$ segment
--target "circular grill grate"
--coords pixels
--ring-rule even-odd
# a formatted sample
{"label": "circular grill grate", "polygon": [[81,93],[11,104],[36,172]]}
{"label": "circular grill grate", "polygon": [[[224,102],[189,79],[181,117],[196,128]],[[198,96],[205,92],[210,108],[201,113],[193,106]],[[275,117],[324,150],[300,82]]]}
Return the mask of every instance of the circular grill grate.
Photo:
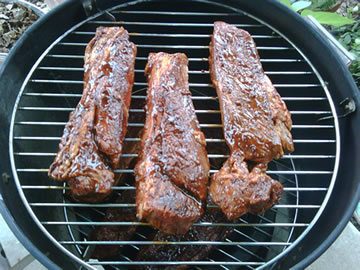
{"label": "circular grill grate", "polygon": [[[43,228],[47,232],[68,251],[89,265],[101,265],[113,270],[124,265],[136,265],[135,255],[142,245],[155,244],[146,238],[151,229],[145,222],[133,222],[139,229],[136,235],[129,241],[116,242],[126,247],[118,261],[90,261],[89,256],[95,245],[106,244],[106,242],[89,242],[89,235],[94,228],[101,225],[115,226],[101,222],[107,207],[135,207],[134,200],[121,204],[108,203],[98,204],[75,203],[67,200],[65,195],[66,187],[47,178],[47,169],[55,156],[60,138],[69,114],[75,107],[82,94],[83,58],[85,46],[95,34],[96,26],[122,25],[129,31],[132,40],[138,47],[135,82],[130,113],[128,134],[125,140],[125,146],[139,141],[138,132],[143,127],[144,115],[143,107],[146,95],[146,84],[144,69],[149,51],[184,52],[189,58],[189,78],[192,97],[201,128],[206,135],[207,147],[212,168],[211,173],[215,172],[227,158],[227,147],[224,141],[219,109],[215,89],[211,86],[208,71],[208,45],[214,21],[219,20],[234,24],[250,32],[255,39],[264,69],[291,111],[293,120],[293,135],[296,149],[294,153],[270,164],[268,173],[283,183],[285,191],[280,202],[264,214],[258,216],[248,215],[243,217],[236,223],[210,223],[198,222],[193,226],[234,226],[234,232],[224,241],[213,243],[180,243],[170,242],[165,244],[207,244],[216,246],[210,256],[198,262],[185,262],[196,268],[221,267],[225,269],[252,269],[266,265],[301,237],[312,223],[317,212],[326,203],[325,196],[331,189],[337,150],[336,124],[317,120],[322,117],[332,115],[331,104],[322,80],[306,58],[279,33],[257,20],[227,7],[200,2],[189,5],[173,1],[170,6],[152,2],[118,6],[110,11],[118,21],[110,22],[105,15],[100,15],[80,24],[58,39],[43,55],[35,65],[24,84],[18,104],[14,109],[14,117],[12,125],[12,143],[13,167],[20,189],[35,218]],[[121,157],[131,163],[129,167],[118,170],[124,180],[121,186],[112,188],[117,192],[133,189],[133,164],[137,154],[128,150]],[[178,264],[182,262],[155,262],[159,265]],[[116,226],[127,226],[129,222],[117,222]]]}

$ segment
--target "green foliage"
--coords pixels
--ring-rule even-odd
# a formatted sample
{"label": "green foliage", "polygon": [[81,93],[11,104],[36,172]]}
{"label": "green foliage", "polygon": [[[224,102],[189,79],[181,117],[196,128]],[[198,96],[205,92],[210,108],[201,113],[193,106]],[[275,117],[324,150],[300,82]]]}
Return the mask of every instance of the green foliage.
{"label": "green foliage", "polygon": [[310,8],[312,10],[328,10],[332,7],[336,5],[337,1],[338,0],[312,0],[312,4]]}
{"label": "green foliage", "polygon": [[358,85],[359,87],[360,85],[360,22],[356,22],[353,26],[349,26],[343,27],[339,29],[336,31],[336,35],[338,39],[346,49],[355,55],[357,59],[356,59],[350,67],[350,70],[354,78]]}
{"label": "green foliage", "polygon": [[[338,27],[346,25],[353,24],[355,21],[351,18],[346,17],[341,15],[334,12],[324,11],[323,10],[327,10],[332,7],[336,5],[337,1],[335,0],[318,0],[306,1],[300,0],[296,1],[284,0],[280,0],[280,2],[292,9],[296,12],[299,12],[302,16],[306,16],[310,15],[314,17],[318,22],[322,24],[327,25]],[[318,9],[322,9],[323,11],[318,11]]]}
{"label": "green foliage", "polygon": [[332,26],[339,27],[346,25],[353,24],[354,20],[332,12],[314,11],[306,9],[301,12],[301,16],[306,16],[310,15],[314,17],[318,22],[324,25],[328,25]]}
{"label": "green foliage", "polygon": [[336,12],[340,5],[344,1],[338,0],[313,0],[309,1],[289,0],[278,0],[282,3],[303,16],[311,15],[320,23],[326,26],[331,31],[347,50],[354,54],[356,59],[349,68],[358,86],[360,86],[360,9],[360,4],[355,1],[353,6],[347,10],[346,17]]}
{"label": "green foliage", "polygon": [[350,67],[350,72],[351,72],[358,87],[360,87],[360,61],[358,60],[353,63],[352,64]]}
{"label": "green foliage", "polygon": [[349,51],[355,55],[356,59],[349,68],[358,86],[360,86],[360,19],[359,21],[360,15],[360,4],[357,2],[356,6],[352,7],[347,10],[347,17],[352,18],[356,21],[353,25],[348,25],[338,28],[333,28],[333,32],[343,46]]}
{"label": "green foliage", "polygon": [[290,8],[291,8],[291,4],[290,0],[279,0],[279,2],[280,2]]}
{"label": "green foliage", "polygon": [[300,11],[310,6],[311,6],[312,2],[310,1],[298,1],[294,2],[291,6],[291,8],[296,12]]}

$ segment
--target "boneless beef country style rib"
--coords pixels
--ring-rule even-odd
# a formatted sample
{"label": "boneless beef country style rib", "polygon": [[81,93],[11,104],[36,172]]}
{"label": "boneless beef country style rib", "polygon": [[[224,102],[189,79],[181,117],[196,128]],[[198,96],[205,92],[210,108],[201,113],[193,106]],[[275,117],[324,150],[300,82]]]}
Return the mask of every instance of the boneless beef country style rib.
{"label": "boneless beef country style rib", "polygon": [[247,164],[243,159],[243,155],[241,151],[234,151],[219,171],[212,176],[209,192],[212,199],[218,205],[229,220],[234,220],[247,213],[257,214],[261,213],[270,208],[279,200],[282,193],[283,188],[281,184],[266,174],[266,170],[267,166],[264,164],[259,164],[250,170]]}
{"label": "boneless beef country style rib", "polygon": [[135,168],[137,190],[136,201],[138,218],[146,220],[155,227],[166,233],[173,234],[185,234],[193,223],[199,219],[203,212],[202,202],[206,201],[209,170],[209,161],[207,155],[204,135],[200,130],[199,125],[192,102],[188,84],[188,58],[183,54],[151,53],[149,57],[147,66],[145,71],[148,77],[148,91],[146,105],[146,116],[144,132],[141,141],[141,147],[139,160]]}
{"label": "boneless beef country style rib", "polygon": [[116,183],[113,170],[118,167],[122,149],[123,140],[127,130],[128,114],[131,98],[131,92],[134,80],[134,67],[136,52],[136,46],[130,42],[128,33],[123,27],[99,27],[94,38],[87,45],[85,53],[85,61],[84,88],[82,97],[76,108],[70,115],[69,120],[65,127],[59,146],[59,150],[56,157],[49,170],[49,176],[60,181],[67,181],[70,188],[70,194],[75,200],[92,202],[101,201],[111,193],[111,187]]}
{"label": "boneless beef country style rib", "polygon": [[215,22],[210,47],[210,66],[211,78],[217,92],[219,99],[225,139],[230,149],[241,149],[245,160],[267,163],[275,158],[279,158],[284,154],[284,150],[289,152],[293,151],[292,137],[290,132],[292,123],[290,114],[280,96],[263,70],[255,43],[249,33],[223,22]]}
{"label": "boneless beef country style rib", "polygon": [[[270,80],[264,73],[255,44],[249,33],[223,22],[215,22],[210,45],[210,54],[209,61],[211,78],[218,95],[224,129],[225,140],[230,149],[231,155],[220,170],[213,175],[210,187],[210,194],[214,202],[219,205],[228,218],[232,220],[248,212],[256,214],[266,210],[279,200],[282,190],[282,185],[269,177],[266,173],[267,163],[274,159],[280,158],[285,152],[290,152],[294,150],[291,133],[290,132],[292,123],[290,114]],[[247,161],[258,163],[252,168],[248,167]]]}

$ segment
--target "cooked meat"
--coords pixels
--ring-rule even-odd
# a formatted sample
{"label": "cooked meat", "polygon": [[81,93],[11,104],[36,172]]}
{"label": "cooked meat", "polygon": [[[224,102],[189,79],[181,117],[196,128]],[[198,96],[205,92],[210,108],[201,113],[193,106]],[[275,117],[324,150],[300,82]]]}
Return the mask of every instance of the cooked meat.
{"label": "cooked meat", "polygon": [[211,39],[209,61],[211,78],[218,94],[224,128],[225,141],[231,149],[241,149],[244,155],[245,160],[267,163],[275,158],[279,158],[284,154],[284,150],[290,152],[294,150],[291,133],[290,132],[292,123],[290,114],[270,80],[264,73],[255,44],[249,33],[223,22],[214,22],[214,32]]}
{"label": "cooked meat", "polygon": [[213,175],[209,191],[212,199],[222,210],[229,220],[234,220],[247,213],[257,214],[261,213],[270,208],[279,200],[283,189],[281,184],[266,174],[266,165],[262,164],[257,165],[249,172],[247,164],[243,159],[243,154],[239,151],[235,151],[218,172]]}
{"label": "cooked meat", "polygon": [[[294,151],[292,137],[290,132],[292,123],[290,114],[270,80],[263,71],[255,44],[249,33],[223,22],[215,22],[210,47],[210,54],[209,61],[211,78],[218,95],[224,129],[224,136],[231,153],[230,157],[219,171],[212,176],[209,192],[212,199],[222,210],[229,220],[233,220],[247,213],[257,214],[266,210],[279,200],[282,192],[282,185],[269,177],[266,173],[267,163],[275,158],[279,158],[287,151]],[[259,163],[249,170],[247,161]]]}
{"label": "cooked meat", "polygon": [[180,53],[174,54],[158,53],[149,55],[146,71],[148,78],[148,91],[145,127],[141,142],[140,157],[135,169],[137,189],[136,201],[138,218],[146,220],[155,227],[169,234],[184,234],[190,227],[192,223],[199,219],[203,212],[202,201],[206,200],[209,169],[209,163],[207,155],[204,135],[200,130],[191,99],[191,95],[188,85],[188,61],[186,55]]}
{"label": "cooked meat", "polygon": [[[136,230],[136,226],[109,226],[105,225],[96,228],[92,233],[90,237],[90,241],[126,241],[131,239]],[[103,222],[132,222],[136,221],[136,213],[135,208],[131,207],[115,207],[113,208],[108,208],[105,215]],[[106,259],[115,258],[119,256],[122,245],[97,245],[91,257],[93,258],[102,260]],[[135,201],[135,195],[134,191],[130,190],[126,190],[119,195],[114,204],[123,204],[130,203]]]}
{"label": "cooked meat", "polygon": [[118,167],[123,141],[127,127],[128,112],[134,78],[134,67],[136,51],[135,45],[129,41],[128,32],[123,28],[115,27],[109,28],[99,27],[94,38],[89,43],[85,52],[85,61],[84,88],[82,97],[74,112],[70,114],[69,120],[65,127],[59,147],[59,151],[49,170],[49,176],[60,181],[67,181],[70,187],[70,194],[75,200],[92,202],[101,201],[110,194],[111,188],[116,182],[112,170]]}
{"label": "cooked meat", "polygon": [[[217,245],[150,245],[141,247],[136,259],[140,261],[193,261],[205,259],[216,246]],[[167,235],[162,232],[157,232],[152,241],[176,242],[195,241],[224,241],[227,236],[234,230],[230,227],[220,226],[193,226],[186,234],[181,236],[175,235]],[[213,208],[209,208],[200,221],[204,222],[221,223],[226,221],[226,219],[219,209]],[[153,265],[144,267],[142,269],[152,270],[159,269],[163,269],[167,270],[174,269],[180,270],[189,268],[185,265],[175,267],[171,266],[166,267]]]}

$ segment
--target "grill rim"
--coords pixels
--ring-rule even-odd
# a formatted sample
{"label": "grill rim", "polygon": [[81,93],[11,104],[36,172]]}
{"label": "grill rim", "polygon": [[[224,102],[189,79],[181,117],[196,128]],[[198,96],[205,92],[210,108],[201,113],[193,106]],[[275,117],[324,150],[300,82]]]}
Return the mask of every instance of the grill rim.
{"label": "grill rim", "polygon": [[[288,16],[291,15],[289,16],[293,16],[293,14],[288,14]],[[9,57],[8,60],[9,62],[10,60],[9,59],[12,57]],[[13,50],[12,52],[13,54],[15,50]],[[274,6],[274,3],[270,3],[273,4]],[[6,62],[4,65],[5,67]],[[46,18],[42,19],[45,20],[45,19]],[[335,238],[337,236],[336,234]],[[3,71],[2,69],[2,71],[1,74]],[[329,47],[328,49],[330,49]],[[339,154],[338,156],[340,156]],[[276,4],[275,3],[275,5],[276,5]],[[60,8],[59,9],[60,11]],[[285,9],[284,10],[285,12]],[[324,45],[324,44],[323,43],[323,45]],[[349,211],[348,210],[348,212],[349,212]],[[341,229],[340,228],[340,230],[341,230]]]}
{"label": "grill rim", "polygon": [[[14,127],[16,114],[18,110],[18,104],[27,85],[31,80],[32,75],[38,66],[48,53],[54,46],[58,45],[61,40],[80,26],[102,15],[104,12],[100,12],[82,21],[71,28],[53,42],[43,53],[37,60],[24,81],[14,106],[13,115],[11,122],[10,136],[8,137],[13,138],[13,129]],[[255,17],[248,14],[246,15],[260,22],[278,33],[283,38],[289,42],[302,56],[309,65],[319,80],[326,94],[332,113],[335,117],[336,145],[335,165],[334,166],[335,170],[333,172],[337,171],[339,155],[339,140],[340,138],[338,128],[336,111],[332,99],[322,78],[306,56],[291,42],[281,33],[266,23]],[[51,240],[66,254],[85,266],[89,266],[88,262],[85,262],[77,257],[69,251],[47,231],[35,214],[29,204],[21,188],[18,190],[25,205],[30,214],[45,235]],[[323,201],[321,206],[314,218],[306,229],[293,243],[293,245],[300,241],[313,226],[316,222],[326,204],[332,191],[333,184],[336,177],[336,173],[333,173],[330,186],[327,191],[327,195]],[[21,187],[15,164],[12,139],[9,140],[10,150],[10,154],[13,172],[18,187]],[[112,7],[109,11],[130,5],[136,5],[147,0],[139,0]],[[285,255],[287,252],[283,252],[264,264],[264,266],[271,264],[272,261],[276,261],[281,255]],[[194,0],[198,2],[210,3],[212,2],[201,0]],[[235,9],[218,3],[219,6]],[[242,9],[237,11],[243,13]],[[293,232],[292,228],[290,236]]]}
{"label": "grill rim", "polygon": [[[321,215],[330,197],[336,180],[340,154],[340,138],[337,114],[332,98],[324,81],[317,70],[303,52],[284,35],[281,32],[262,20],[239,9],[220,3],[216,3],[206,0],[194,0],[192,1],[223,7],[245,15],[255,20],[259,23],[271,29],[291,45],[290,49],[294,49],[302,56],[304,60],[311,68],[318,80],[326,96],[331,110],[332,116],[334,116],[335,141],[336,147],[334,169],[331,173],[332,175],[325,197],[320,207],[310,223],[306,227],[306,228],[294,242],[287,248],[270,260],[260,265],[259,270],[270,265],[288,254],[303,239],[316,223],[318,219]],[[42,54],[35,63],[24,81],[15,104],[11,121],[10,138],[13,138],[13,129],[16,123],[15,120],[18,109],[18,104],[22,96],[22,94],[29,82],[41,81],[42,80],[31,79],[35,71],[51,49],[58,45],[63,45],[61,41],[67,36],[86,23],[96,22],[96,18],[102,16],[105,12],[100,12],[91,16],[75,25],[56,39]],[[66,254],[74,260],[87,267],[92,264],[83,260],[65,248],[62,242],[55,239],[44,226],[47,222],[41,222],[35,214],[31,206],[28,202],[22,189],[18,175],[19,168],[16,168],[14,156],[13,145],[9,140],[11,163],[14,176],[19,192],[25,206],[36,223],[44,234],[58,247]],[[135,0],[124,4],[116,5],[106,10],[111,11],[145,2],[149,0]],[[302,172],[293,171],[294,175],[297,180],[297,174]],[[288,237],[291,237],[295,227],[292,228]],[[298,208],[296,210],[294,222],[296,221]],[[67,226],[68,230],[72,236],[72,230]],[[74,43],[78,45],[84,46],[83,43]],[[290,158],[292,165],[294,165],[292,159]],[[295,184],[298,185],[298,180]],[[165,2],[161,0],[156,1]],[[122,171],[128,171],[126,169]],[[299,199],[297,195],[297,201]]]}

